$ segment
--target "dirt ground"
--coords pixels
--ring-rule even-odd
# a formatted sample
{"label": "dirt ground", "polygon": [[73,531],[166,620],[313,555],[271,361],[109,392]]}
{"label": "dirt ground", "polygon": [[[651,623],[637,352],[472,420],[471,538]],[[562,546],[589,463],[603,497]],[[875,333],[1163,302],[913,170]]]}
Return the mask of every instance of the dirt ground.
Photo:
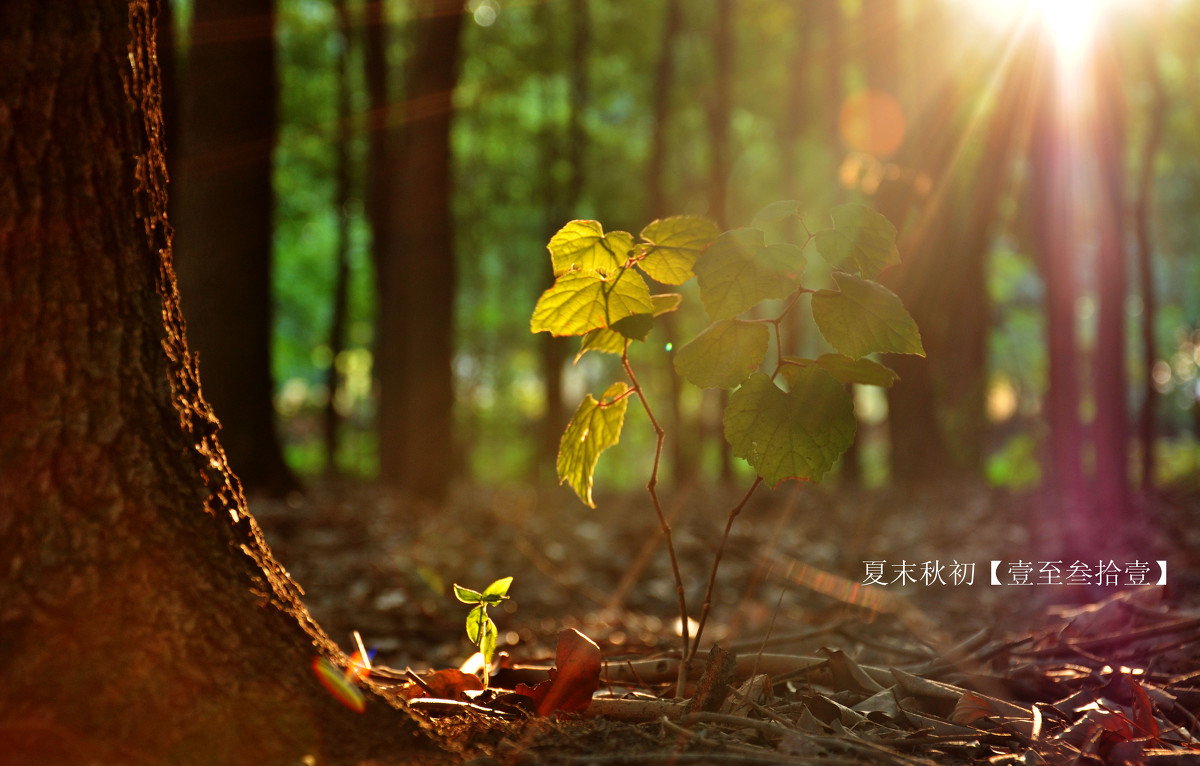
{"label": "dirt ground", "polygon": [[[740,690],[720,701],[666,710],[525,724],[475,722],[461,743],[465,759],[483,763],[1067,763],[1200,761],[1196,716],[1200,709],[1200,501],[1187,492],[1141,501],[1133,522],[1098,553],[1077,548],[1063,520],[1038,497],[952,484],[920,492],[838,492],[808,485],[759,490],[732,526],[691,680],[696,681],[713,641],[736,654],[737,673],[722,682]],[[251,498],[250,504],[278,557],[306,590],[308,607],[327,632],[349,652],[357,630],[379,664],[400,670],[457,667],[473,652],[462,626],[467,608],[449,594],[452,582],[479,590],[499,577],[514,576],[511,597],[494,615],[509,663],[552,664],[557,635],[573,627],[599,644],[609,668],[678,654],[680,622],[676,590],[658,521],[646,493],[597,497],[597,510],[586,508],[566,489],[538,490],[522,485],[460,489],[444,507],[425,507],[367,487],[323,483],[285,502]],[[700,619],[704,591],[726,519],[742,490],[707,487],[663,492],[691,618]],[[669,701],[676,691],[670,680],[638,677],[637,683],[606,683],[597,697]],[[1166,588],[1152,585],[1161,579],[1160,562],[1167,562]]]}

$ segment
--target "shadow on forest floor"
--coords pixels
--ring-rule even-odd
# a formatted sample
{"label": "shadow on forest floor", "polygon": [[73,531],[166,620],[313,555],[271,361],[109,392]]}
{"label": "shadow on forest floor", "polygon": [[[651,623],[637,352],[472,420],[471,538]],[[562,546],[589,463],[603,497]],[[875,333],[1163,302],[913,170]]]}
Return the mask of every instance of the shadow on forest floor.
{"label": "shadow on forest floor", "polygon": [[[964,762],[1036,752],[1057,763],[1095,756],[1133,760],[1158,751],[1192,749],[1200,702],[1200,556],[1199,501],[1183,494],[1149,503],[1130,533],[1096,557],[1077,561],[1054,543],[1063,527],[1037,497],[956,484],[920,492],[836,492],[809,486],[759,492],[733,525],[703,639],[748,657],[820,658],[821,669],[777,667],[757,699],[672,721],[653,720],[623,733],[601,731],[615,722],[565,722],[480,753],[522,753],[516,762],[629,762],[666,762],[664,751],[686,754],[680,762],[822,762]],[[286,504],[252,498],[251,505],[277,555],[306,590],[306,600],[317,621],[345,648],[356,629],[381,665],[413,669],[456,667],[473,651],[462,629],[466,608],[449,593],[451,582],[478,589],[503,576],[514,576],[510,600],[494,611],[502,650],[519,663],[551,662],[558,631],[572,626],[597,642],[611,667],[623,659],[663,656],[679,647],[677,593],[654,511],[645,493],[598,497],[596,510],[583,507],[567,489],[538,491],[525,486],[462,490],[443,508],[408,504],[368,488],[320,485]],[[692,617],[697,618],[714,553],[737,493],[710,487],[664,494]],[[640,692],[670,698],[674,685],[648,682]],[[1161,561],[1167,564],[1167,588],[1157,587]]]}

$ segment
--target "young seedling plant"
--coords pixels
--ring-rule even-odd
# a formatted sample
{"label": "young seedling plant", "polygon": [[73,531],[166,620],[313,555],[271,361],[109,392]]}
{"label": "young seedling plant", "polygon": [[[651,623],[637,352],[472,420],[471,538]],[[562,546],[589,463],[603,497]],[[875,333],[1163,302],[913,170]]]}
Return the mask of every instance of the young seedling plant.
{"label": "young seedling plant", "polygon": [[[531,331],[582,337],[578,358],[592,351],[619,355],[627,381],[613,382],[598,399],[588,394],[580,404],[561,439],[556,464],[558,476],[591,508],[594,469],[601,453],[618,442],[630,396],[637,396],[657,437],[647,489],[666,540],[682,624],[682,648],[678,685],[681,694],[688,660],[696,653],[710,607],[717,570],[733,522],[761,482],[773,487],[786,480],[819,481],[853,442],[856,429],[850,384],[889,387],[899,378],[891,369],[867,357],[874,353],[925,355],[918,328],[898,297],[874,280],[883,269],[900,262],[894,226],[881,214],[857,203],[833,207],[826,227],[810,230],[799,202],[787,200],[767,205],[748,227],[721,232],[712,221],[694,215],[655,220],[635,236],[623,231],[605,232],[599,221],[569,221],[548,243],[555,282],[538,300],[531,317]],[[695,278],[710,325],[674,353],[674,370],[698,387],[730,390],[723,418],[724,434],[735,456],[745,459],[758,476],[730,513],[711,569],[694,638],[689,637],[685,592],[668,524],[656,488],[665,435],[629,360],[630,343],[645,341],[659,317],[680,307],[680,293],[651,294],[647,276],[662,285],[681,285]],[[806,296],[813,322],[834,351],[809,358],[791,354],[784,340],[784,321]],[[832,268],[832,285],[813,289],[805,284],[805,251],[811,243]],[[767,231],[789,228],[802,234],[795,241],[769,241]]]}
{"label": "young seedling plant", "polygon": [[510,575],[495,581],[481,592],[453,584],[454,596],[462,603],[473,605],[466,618],[466,630],[469,640],[478,647],[483,659],[483,682],[485,689],[488,685],[489,669],[498,639],[498,630],[488,614],[487,609],[498,605],[508,597],[507,593],[513,579]]}

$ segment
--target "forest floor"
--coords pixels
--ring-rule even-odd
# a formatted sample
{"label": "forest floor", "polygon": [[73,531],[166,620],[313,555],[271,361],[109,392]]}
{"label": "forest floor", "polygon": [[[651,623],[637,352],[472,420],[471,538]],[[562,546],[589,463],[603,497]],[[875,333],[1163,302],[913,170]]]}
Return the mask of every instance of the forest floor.
{"label": "forest floor", "polygon": [[[1143,503],[1129,529],[1105,539],[1102,551],[1081,548],[1068,520],[1037,497],[953,484],[918,492],[840,492],[809,486],[759,490],[733,525],[684,699],[677,700],[674,672],[660,672],[680,646],[677,592],[657,519],[646,493],[598,497],[593,511],[564,489],[536,490],[527,486],[459,489],[443,508],[403,502],[368,487],[314,484],[306,495],[283,502],[252,498],[250,504],[277,556],[304,588],[309,609],[334,640],[351,652],[356,630],[379,664],[401,671],[459,667],[473,652],[463,629],[467,607],[452,598],[452,582],[480,590],[499,577],[514,576],[509,599],[493,612],[508,667],[493,677],[496,685],[545,677],[561,630],[573,627],[598,643],[605,659],[604,681],[589,714],[510,723],[500,702],[481,711],[428,705],[429,716],[473,716],[456,745],[471,763],[817,763],[1200,763],[1200,494],[1181,491]],[[704,588],[736,491],[706,487],[663,493],[691,617],[700,618]],[[706,660],[714,641],[735,657]],[[1161,561],[1167,563],[1167,587],[1158,587]],[[717,679],[718,691],[708,695],[705,682]]]}

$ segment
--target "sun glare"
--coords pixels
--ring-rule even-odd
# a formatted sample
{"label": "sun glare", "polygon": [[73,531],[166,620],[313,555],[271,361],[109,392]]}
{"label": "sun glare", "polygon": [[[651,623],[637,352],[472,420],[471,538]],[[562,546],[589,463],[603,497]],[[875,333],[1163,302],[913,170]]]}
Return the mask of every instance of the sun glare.
{"label": "sun glare", "polygon": [[1043,28],[1053,42],[1062,66],[1069,68],[1078,64],[1092,43],[1099,19],[1113,6],[1119,4],[1123,0],[963,0],[988,24],[998,29],[1028,28],[1035,25]]}
{"label": "sun glare", "polygon": [[1084,57],[1093,40],[1096,24],[1103,5],[1099,0],[1059,0],[1050,2],[1037,2],[1030,4],[1036,21],[1044,26],[1058,53],[1061,65],[1067,68],[1075,67]]}

